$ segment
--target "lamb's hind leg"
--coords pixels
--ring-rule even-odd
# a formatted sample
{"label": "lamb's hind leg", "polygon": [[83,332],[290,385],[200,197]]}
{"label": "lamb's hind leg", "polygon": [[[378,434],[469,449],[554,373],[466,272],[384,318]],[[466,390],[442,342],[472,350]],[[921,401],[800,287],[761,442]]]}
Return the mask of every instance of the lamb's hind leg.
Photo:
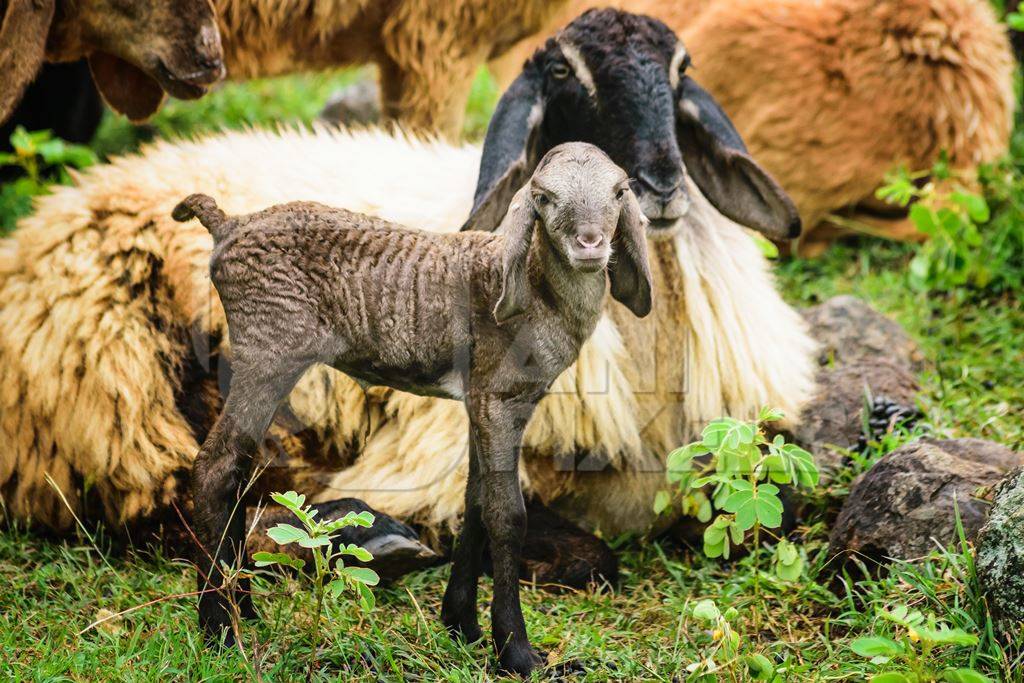
{"label": "lamb's hind leg", "polygon": [[[248,484],[254,456],[278,405],[288,394],[306,366],[298,363],[285,364],[237,363],[225,407],[198,454],[193,468],[192,483],[195,531],[201,547],[197,551],[200,626],[210,635],[217,635],[231,624],[233,598],[228,579],[221,570],[222,564],[232,567],[241,567],[245,556],[245,510],[242,498]],[[236,603],[242,617],[254,616],[248,582],[245,578],[237,584],[241,595]],[[233,642],[233,634],[229,629],[227,639]]]}
{"label": "lamb's hind leg", "polygon": [[453,551],[451,575],[444,596],[441,612],[442,621],[453,635],[459,635],[470,643],[479,640],[482,635],[478,622],[477,605],[478,583],[482,568],[483,547],[486,541],[486,533],[481,516],[480,472],[475,438],[471,428],[469,438],[469,469],[465,500],[465,510],[462,528]]}

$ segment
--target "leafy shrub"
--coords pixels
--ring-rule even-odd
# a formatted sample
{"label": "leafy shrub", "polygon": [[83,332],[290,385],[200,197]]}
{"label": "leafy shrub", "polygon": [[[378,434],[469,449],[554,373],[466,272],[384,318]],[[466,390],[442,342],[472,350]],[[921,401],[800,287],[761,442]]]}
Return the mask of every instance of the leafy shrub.
{"label": "leafy shrub", "polygon": [[[779,420],[784,416],[780,411],[764,408],[756,421],[748,422],[726,417],[712,421],[703,430],[702,439],[671,452],[667,460],[667,481],[675,486],[675,491],[660,491],[656,497],[655,512],[661,513],[677,501],[684,514],[695,516],[700,522],[710,522],[703,535],[703,551],[709,557],[730,557],[730,547],[743,545],[748,531],[753,535],[755,549],[759,546],[760,531],[781,528],[784,507],[777,484],[813,488],[819,482],[819,474],[810,453],[777,434],[770,442],[764,432],[765,424]],[[803,567],[803,554],[790,542],[778,536],[773,565],[776,575],[783,580],[794,581],[800,577]],[[715,510],[722,511],[712,520]]]}
{"label": "leafy shrub", "polygon": [[871,683],[914,683],[941,680],[951,683],[987,683],[992,680],[971,668],[959,668],[947,667],[940,671],[932,671],[934,650],[945,647],[973,647],[979,642],[977,636],[939,621],[932,615],[925,615],[917,610],[911,610],[905,605],[898,605],[891,610],[879,609],[879,616],[895,625],[897,629],[896,637],[868,636],[855,639],[850,645],[852,651],[884,669],[870,678]]}
{"label": "leafy shrub", "polygon": [[877,194],[879,198],[909,209],[909,217],[919,231],[929,237],[919,248],[910,265],[908,277],[910,286],[920,292],[946,292],[961,288],[996,294],[1020,289],[1024,283],[1024,221],[1021,217],[1024,206],[1024,177],[1009,161],[979,170],[980,193],[968,189],[964,182],[951,171],[943,159],[931,171],[912,174],[903,169],[889,175]]}
{"label": "leafy shrub", "polygon": [[9,233],[14,227],[18,218],[30,212],[33,198],[48,193],[52,183],[69,184],[71,179],[67,168],[83,169],[97,162],[97,156],[87,147],[69,143],[54,137],[49,130],[30,132],[19,126],[11,136],[10,141],[14,151],[6,153],[0,152],[0,168],[11,167],[19,169],[21,176],[0,186],[0,235]]}
{"label": "leafy shrub", "polygon": [[[365,563],[373,558],[367,550],[354,544],[338,545],[336,550],[335,538],[341,529],[354,526],[371,527],[375,517],[367,511],[358,513],[350,512],[337,520],[315,520],[317,511],[310,506],[304,506],[306,497],[293,491],[285,493],[271,493],[271,499],[289,510],[301,522],[302,528],[281,522],[267,531],[267,535],[278,545],[296,544],[311,551],[314,562],[312,578],[315,591],[316,611],[311,627],[312,654],[309,665],[310,673],[315,666],[320,635],[320,622],[324,603],[328,595],[337,600],[346,590],[355,590],[363,609],[369,611],[374,607],[375,600],[370,587],[379,584],[379,578],[374,570],[364,567],[345,566],[344,556],[351,556]],[[252,556],[257,567],[281,566],[303,571],[306,561],[283,553],[257,552]]]}

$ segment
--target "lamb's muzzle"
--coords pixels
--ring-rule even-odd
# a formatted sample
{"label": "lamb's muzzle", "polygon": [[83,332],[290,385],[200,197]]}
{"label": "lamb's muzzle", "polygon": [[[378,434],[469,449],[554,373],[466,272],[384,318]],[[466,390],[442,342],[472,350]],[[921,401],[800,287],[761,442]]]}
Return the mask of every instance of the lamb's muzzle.
{"label": "lamb's muzzle", "polygon": [[613,296],[641,317],[651,309],[651,286],[642,215],[626,174],[595,146],[571,142],[551,149],[515,197],[497,233],[468,232],[439,234],[408,230],[378,219],[313,203],[292,203],[229,219],[206,195],[191,195],[173,210],[177,221],[197,216],[216,239],[210,273],[226,312],[232,344],[233,377],[224,410],[196,458],[192,482],[198,538],[209,554],[200,553],[200,589],[218,588],[201,594],[200,623],[213,633],[228,625],[220,563],[237,563],[244,539],[243,516],[231,514],[249,475],[251,459],[276,409],[310,365],[324,362],[367,384],[376,384],[424,395],[463,399],[470,419],[470,472],[466,493],[466,514],[441,615],[451,631],[475,640],[480,634],[476,613],[476,589],[486,532],[494,564],[493,637],[503,668],[526,675],[542,663],[527,638],[518,596],[519,559],[525,526],[525,510],[518,477],[518,461],[523,429],[551,383],[574,361],[601,314],[607,267]]}

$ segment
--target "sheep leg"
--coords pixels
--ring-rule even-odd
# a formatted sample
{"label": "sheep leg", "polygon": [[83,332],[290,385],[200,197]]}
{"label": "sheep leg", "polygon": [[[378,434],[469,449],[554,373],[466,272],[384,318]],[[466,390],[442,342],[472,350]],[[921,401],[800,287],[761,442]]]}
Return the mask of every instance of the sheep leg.
{"label": "sheep leg", "polygon": [[[200,450],[193,467],[192,484],[195,531],[201,546],[198,550],[199,623],[207,634],[217,636],[227,628],[227,643],[233,643],[231,601],[235,598],[228,579],[221,570],[222,564],[232,567],[241,567],[245,556],[245,511],[243,493],[248,484],[253,459],[278,405],[289,393],[305,367],[292,367],[285,371],[264,364],[246,364],[242,370],[237,365],[224,409]],[[236,604],[242,617],[255,617],[247,578],[236,581],[241,594]]]}
{"label": "sheep leg", "polygon": [[519,584],[519,569],[526,528],[526,512],[518,474],[518,463],[523,431],[534,407],[490,397],[485,397],[476,401],[469,400],[470,419],[479,438],[478,449],[482,497],[481,514],[489,539],[493,565],[494,593],[492,604],[492,636],[502,669],[526,676],[544,663],[529,642],[520,603]]}
{"label": "sheep leg", "polygon": [[481,515],[480,473],[476,440],[470,428],[469,443],[469,470],[465,498],[465,510],[462,528],[453,552],[451,573],[442,604],[441,615],[443,622],[453,636],[458,635],[468,642],[476,642],[483,636],[478,622],[477,605],[478,580],[482,570],[483,547],[486,541],[486,534]]}

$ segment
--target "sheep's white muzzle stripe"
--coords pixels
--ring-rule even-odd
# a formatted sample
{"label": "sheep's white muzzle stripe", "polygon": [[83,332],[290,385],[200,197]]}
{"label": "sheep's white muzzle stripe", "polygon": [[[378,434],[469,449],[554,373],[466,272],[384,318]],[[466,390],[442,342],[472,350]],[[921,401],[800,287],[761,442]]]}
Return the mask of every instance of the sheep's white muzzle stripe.
{"label": "sheep's white muzzle stripe", "polygon": [[593,77],[583,57],[577,47],[564,38],[559,38],[557,42],[564,56],[569,63],[578,79],[592,97],[596,97],[596,87],[594,83]]}

